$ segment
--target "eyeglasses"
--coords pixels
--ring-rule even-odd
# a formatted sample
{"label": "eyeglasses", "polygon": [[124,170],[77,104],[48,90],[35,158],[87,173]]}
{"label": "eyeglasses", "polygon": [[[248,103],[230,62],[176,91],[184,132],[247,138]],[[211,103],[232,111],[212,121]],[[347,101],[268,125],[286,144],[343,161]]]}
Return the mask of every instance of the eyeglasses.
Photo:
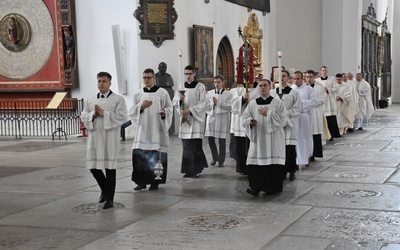
{"label": "eyeglasses", "polygon": [[143,78],[142,76],[143,80],[149,80],[153,78],[152,76],[144,76]]}
{"label": "eyeglasses", "polygon": [[193,74],[195,73],[184,73],[184,75],[188,76]]}

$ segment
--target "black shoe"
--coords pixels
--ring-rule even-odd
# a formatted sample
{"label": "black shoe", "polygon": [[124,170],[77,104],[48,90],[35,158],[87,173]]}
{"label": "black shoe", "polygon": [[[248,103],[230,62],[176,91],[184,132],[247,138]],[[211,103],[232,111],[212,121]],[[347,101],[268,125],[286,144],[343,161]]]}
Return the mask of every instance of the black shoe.
{"label": "black shoe", "polygon": [[193,178],[199,178],[200,176],[200,174],[195,174],[194,173]]}
{"label": "black shoe", "polygon": [[158,190],[158,184],[151,184],[149,188],[149,190]]}
{"label": "black shoe", "polygon": [[212,160],[210,164],[212,166],[216,165],[216,161],[214,160]]}
{"label": "black shoe", "polygon": [[259,191],[257,191],[251,188],[248,188],[246,191],[247,193],[252,195],[256,197],[259,195]]}
{"label": "black shoe", "polygon": [[361,127],[359,127],[358,130],[363,130],[363,128]]}
{"label": "black shoe", "polygon": [[291,172],[289,178],[290,181],[292,181],[296,179],[295,174],[294,172]]}
{"label": "black shoe", "polygon": [[193,174],[192,174],[187,173],[183,175],[183,178],[193,178]]}
{"label": "black shoe", "polygon": [[332,137],[328,140],[330,141],[334,141],[334,139]]}
{"label": "black shoe", "polygon": [[348,127],[347,132],[354,132],[354,129],[353,128],[349,128]]}
{"label": "black shoe", "polygon": [[108,209],[113,207],[113,202],[111,201],[106,201],[102,209]]}
{"label": "black shoe", "polygon": [[311,156],[310,160],[311,162],[315,162],[315,157],[313,156]]}
{"label": "black shoe", "polygon": [[219,163],[218,167],[224,167],[224,164],[223,163]]}
{"label": "black shoe", "polygon": [[105,197],[102,193],[99,198],[99,203],[101,203],[105,202]]}
{"label": "black shoe", "polygon": [[139,190],[146,189],[146,185],[138,185],[133,189],[137,191]]}

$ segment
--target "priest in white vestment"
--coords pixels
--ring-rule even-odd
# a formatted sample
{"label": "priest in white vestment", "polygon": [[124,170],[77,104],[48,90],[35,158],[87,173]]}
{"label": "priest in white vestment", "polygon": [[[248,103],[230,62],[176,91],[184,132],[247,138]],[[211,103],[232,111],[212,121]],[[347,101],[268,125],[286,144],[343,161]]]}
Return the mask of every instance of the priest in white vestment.
{"label": "priest in white vestment", "polygon": [[357,130],[363,130],[362,126],[364,124],[368,125],[368,121],[371,117],[372,115],[375,111],[372,100],[371,89],[370,84],[364,80],[364,77],[362,73],[357,73],[356,75],[357,89],[359,96],[359,111],[356,115],[355,118],[354,127],[359,129]]}
{"label": "priest in white vestment", "polygon": [[249,142],[244,129],[243,124],[242,114],[249,102],[259,96],[258,87],[254,88],[248,88],[248,93],[246,93],[246,88],[240,85],[232,91],[232,111],[233,117],[231,122],[232,126],[231,132],[233,132],[235,137],[236,145],[236,172],[242,174],[247,174],[246,157],[247,159],[248,148]]}
{"label": "priest in white vestment", "polygon": [[[225,79],[222,75],[218,75],[214,77],[214,83],[215,89],[208,91],[206,99],[207,99],[207,116],[206,123],[205,136],[208,137],[208,141],[212,155],[212,159],[211,164],[213,167],[218,161],[218,167],[223,167],[224,165],[226,153],[226,138],[230,128],[230,118],[231,104],[232,96],[230,92],[225,90],[223,87]],[[215,141],[217,137],[219,144],[219,148],[217,148]]]}
{"label": "priest in white vestment", "polygon": [[296,71],[293,75],[293,79],[294,85],[291,87],[295,90],[299,92],[300,97],[302,105],[302,109],[300,114],[299,123],[298,145],[296,148],[297,157],[296,160],[298,165],[304,165],[309,166],[312,154],[313,154],[313,109],[318,106],[316,93],[315,93],[314,89],[303,82],[303,75],[301,71]]}
{"label": "priest in white vestment", "polygon": [[353,116],[353,112],[350,106],[351,98],[351,91],[350,86],[342,81],[342,74],[338,73],[340,74],[336,74],[336,83],[338,84],[338,88],[336,90],[335,95],[337,102],[338,111],[337,112],[337,117],[339,129],[341,135],[346,134],[348,129],[350,125],[350,120],[351,120]]}
{"label": "priest in white vestment", "polygon": [[[137,90],[133,97],[133,104],[128,113],[129,118],[137,125],[136,134],[134,138],[132,149],[132,165],[133,169],[131,179],[137,185],[133,190],[139,190],[146,189],[148,184],[150,185],[149,190],[157,190],[159,185],[166,183],[166,180],[168,168],[167,155],[169,148],[169,129],[172,123],[173,109],[169,94],[165,89],[155,85],[156,80],[154,71],[149,68],[144,70],[143,75],[144,88]],[[160,180],[155,179],[155,166],[159,160],[163,168]]]}
{"label": "priest in white vestment", "polygon": [[330,139],[332,142],[334,137],[335,138],[340,137],[340,133],[338,128],[337,117],[336,118],[337,110],[337,106],[335,97],[333,93],[334,93],[337,86],[336,81],[335,83],[335,78],[331,76],[328,76],[328,69],[326,66],[322,66],[321,69],[320,74],[321,72],[321,77],[314,80],[317,82],[321,83],[324,88],[326,92],[326,97],[324,105],[324,110],[329,130],[332,137]]}
{"label": "priest in white vestment", "polygon": [[352,117],[350,120],[350,125],[347,131],[349,132],[353,132],[354,130],[354,122],[356,114],[359,112],[359,95],[357,89],[357,85],[355,79],[353,78],[353,74],[352,72],[348,72],[347,75],[347,80],[346,82],[346,77],[342,77],[344,83],[347,83],[350,87],[351,93],[350,102],[350,106],[353,112],[352,113]]}
{"label": "priest in white vestment", "polygon": [[310,161],[315,161],[315,157],[323,158],[323,150],[322,145],[324,144],[323,141],[326,143],[326,137],[328,140],[331,136],[325,136],[325,132],[330,135],[329,129],[327,127],[326,118],[324,114],[324,105],[326,97],[326,93],[323,86],[319,83],[315,81],[315,72],[312,70],[308,70],[306,73],[306,83],[315,90],[316,98],[316,106],[312,112],[313,120],[312,125],[313,123],[313,152]]}
{"label": "priest in white vestment", "polygon": [[123,97],[114,93],[110,89],[112,76],[106,72],[99,72],[97,75],[97,84],[99,92],[96,96],[86,99],[84,104],[84,108],[81,114],[81,118],[85,127],[88,131],[86,162],[86,168],[90,169],[101,190],[101,194],[99,200],[100,203],[105,202],[103,209],[113,208],[116,180],[116,169],[118,164],[118,160],[120,143],[120,129],[122,124],[126,122],[127,118],[127,109],[125,101]]}
{"label": "priest in white vestment", "polygon": [[173,100],[173,105],[179,114],[180,118],[179,136],[182,140],[183,151],[182,156],[181,173],[184,173],[184,178],[197,178],[204,168],[208,167],[207,161],[203,149],[202,140],[204,136],[207,101],[206,103],[206,89],[204,84],[199,82],[195,78],[196,74],[193,66],[189,65],[185,67],[184,72],[187,81],[177,89],[181,91],[178,91]]}
{"label": "priest in white vestment", "polygon": [[250,187],[246,192],[256,197],[262,191],[268,194],[273,194],[278,192],[282,192],[283,186],[283,180],[282,176],[285,170],[285,133],[284,128],[287,124],[288,118],[284,102],[270,95],[271,85],[270,81],[263,79],[258,85],[260,96],[248,104],[242,116],[243,120],[243,126],[250,141],[250,145],[246,162],[248,166],[248,178]]}
{"label": "priest in white vestment", "polygon": [[[282,78],[282,90],[281,92],[279,87],[269,92],[274,92],[275,98],[281,98],[285,105],[288,115],[288,124],[284,127],[285,133],[286,155],[285,165],[284,180],[286,177],[287,173],[289,173],[289,180],[295,180],[295,173],[298,169],[298,166],[296,162],[296,148],[298,136],[299,122],[299,118],[301,110],[301,102],[300,98],[299,93],[288,86],[288,82],[290,74],[287,70],[282,70],[281,74]],[[278,93],[282,92],[282,98]]]}

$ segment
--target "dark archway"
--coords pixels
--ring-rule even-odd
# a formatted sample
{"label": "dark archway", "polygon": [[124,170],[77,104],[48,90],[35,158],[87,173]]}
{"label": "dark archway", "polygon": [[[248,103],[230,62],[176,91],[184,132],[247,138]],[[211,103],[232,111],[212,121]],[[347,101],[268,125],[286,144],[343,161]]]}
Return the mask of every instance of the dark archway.
{"label": "dark archway", "polygon": [[232,47],[230,42],[227,36],[224,36],[221,40],[218,46],[217,57],[216,61],[217,69],[218,74],[219,74],[223,75],[226,79],[226,88],[230,88],[235,87],[235,62]]}

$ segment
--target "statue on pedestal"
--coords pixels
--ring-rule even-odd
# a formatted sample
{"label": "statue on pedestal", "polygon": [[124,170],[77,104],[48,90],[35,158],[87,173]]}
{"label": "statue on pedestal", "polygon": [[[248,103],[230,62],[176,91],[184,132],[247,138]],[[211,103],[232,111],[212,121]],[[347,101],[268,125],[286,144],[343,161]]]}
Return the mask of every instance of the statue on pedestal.
{"label": "statue on pedestal", "polygon": [[[172,77],[170,74],[166,73],[167,69],[167,64],[164,62],[160,62],[158,68],[159,71],[155,74],[156,79],[156,83],[155,85],[163,88],[167,91],[169,95],[171,100],[173,99],[174,95],[174,89],[173,91],[174,82]],[[169,134],[173,134],[175,130],[175,126],[173,121],[169,130]]]}
{"label": "statue on pedestal", "polygon": [[256,13],[251,13],[248,19],[247,25],[243,27],[243,35],[246,40],[248,40],[254,49],[254,52],[253,63],[255,67],[255,73],[262,73],[262,45],[263,31],[259,26],[258,18]]}

